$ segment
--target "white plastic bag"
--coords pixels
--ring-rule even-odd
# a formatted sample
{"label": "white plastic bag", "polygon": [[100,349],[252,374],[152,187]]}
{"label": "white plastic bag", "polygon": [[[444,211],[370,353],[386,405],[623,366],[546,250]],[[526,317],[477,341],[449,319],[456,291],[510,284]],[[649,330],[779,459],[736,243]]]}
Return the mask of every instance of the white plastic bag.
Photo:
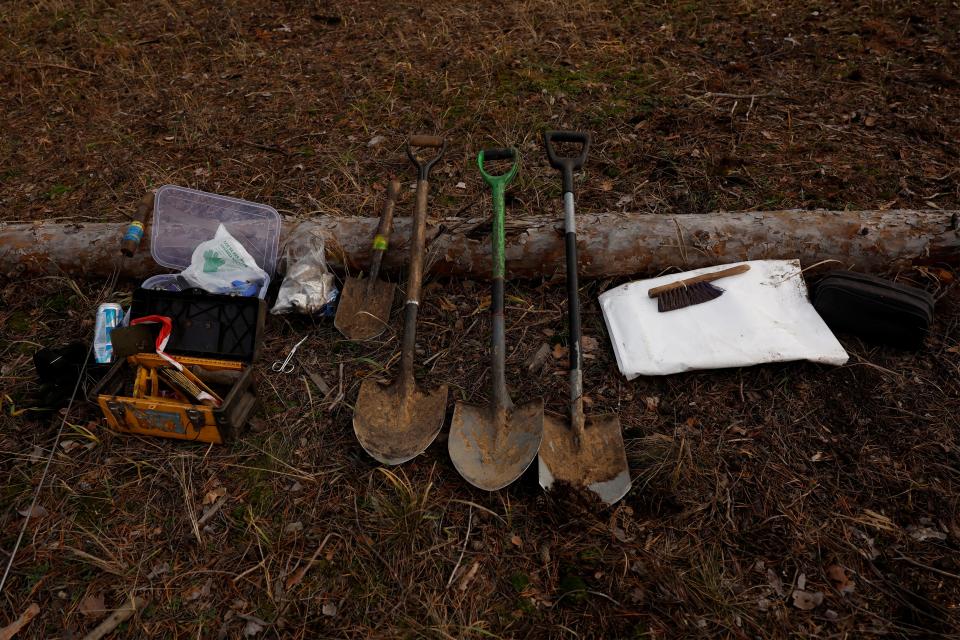
{"label": "white plastic bag", "polygon": [[648,289],[705,273],[720,270],[735,265],[721,265],[629,283],[603,293],[599,300],[621,373],[629,380],[641,375],[663,375],[692,370],[747,366],[762,363],[804,360],[835,365],[843,365],[849,357],[809,301],[798,260],[761,260],[748,262],[751,268],[747,273],[718,280],[714,284],[723,289],[723,295],[708,302],[664,313],[659,313],[657,300],[648,296]]}
{"label": "white plastic bag", "polygon": [[271,310],[271,314],[282,314],[290,312],[312,314],[332,315],[335,302],[339,293],[335,285],[335,278],[328,270],[325,260],[325,244],[322,237],[314,235],[304,241],[288,244],[285,251],[286,272],[279,291],[276,303]]}
{"label": "white plastic bag", "polygon": [[257,265],[256,261],[244,247],[220,224],[213,239],[202,242],[194,249],[190,265],[180,274],[190,285],[217,294],[232,294],[246,296],[257,296],[268,279],[267,273]]}

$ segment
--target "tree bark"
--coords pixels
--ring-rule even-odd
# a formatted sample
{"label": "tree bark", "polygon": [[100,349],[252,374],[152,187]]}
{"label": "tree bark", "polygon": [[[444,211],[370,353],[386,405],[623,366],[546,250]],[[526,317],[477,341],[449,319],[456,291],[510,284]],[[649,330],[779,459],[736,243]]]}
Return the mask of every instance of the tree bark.
{"label": "tree bark", "polygon": [[[653,274],[672,267],[687,269],[751,259],[800,259],[804,267],[829,259],[835,267],[870,272],[885,272],[913,265],[960,262],[959,212],[900,210],[876,211],[789,211],[695,214],[672,216],[641,214],[582,215],[578,217],[578,243],[582,276],[597,277]],[[134,257],[120,260],[119,245],[125,226],[120,223],[70,224],[40,223],[32,224],[0,224],[0,272],[11,275],[56,274],[107,276],[119,262],[122,275],[140,279],[166,270],[154,263],[145,244]],[[432,274],[486,279],[490,277],[489,221],[482,218],[450,218],[433,221],[428,230],[427,261]],[[327,259],[332,267],[354,271],[366,268],[377,218],[328,217],[299,222],[285,221],[281,245],[300,250],[315,237],[325,238]],[[564,272],[562,221],[555,218],[529,217],[508,219],[506,254],[508,278],[554,277]],[[395,269],[407,262],[410,218],[397,219],[383,268]]]}

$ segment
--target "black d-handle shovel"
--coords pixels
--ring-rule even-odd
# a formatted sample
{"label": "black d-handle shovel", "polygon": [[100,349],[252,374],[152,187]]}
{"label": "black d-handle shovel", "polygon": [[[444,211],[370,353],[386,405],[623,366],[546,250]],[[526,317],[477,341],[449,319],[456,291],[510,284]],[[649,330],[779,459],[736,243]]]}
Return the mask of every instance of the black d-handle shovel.
{"label": "black d-handle shovel", "polygon": [[[583,393],[580,308],[578,294],[576,231],[573,173],[583,167],[590,145],[590,134],[582,132],[546,131],[543,137],[550,165],[562,173],[569,325],[570,393],[569,423],[549,415],[544,417],[543,438],[539,454],[539,483],[547,490],[557,481],[592,491],[608,504],[614,504],[630,490],[631,482],[618,415],[610,414],[585,418],[583,410]],[[581,145],[579,156],[558,156],[554,143],[572,143]]]}

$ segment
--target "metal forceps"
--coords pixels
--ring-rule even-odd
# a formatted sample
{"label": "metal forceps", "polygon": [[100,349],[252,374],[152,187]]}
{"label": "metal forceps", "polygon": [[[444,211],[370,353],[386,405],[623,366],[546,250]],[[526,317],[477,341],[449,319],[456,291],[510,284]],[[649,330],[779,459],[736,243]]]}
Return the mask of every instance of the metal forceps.
{"label": "metal forceps", "polygon": [[307,335],[293,346],[287,356],[282,362],[278,360],[272,363],[271,370],[277,373],[289,374],[294,370],[296,366],[292,359],[300,345],[307,340]]}

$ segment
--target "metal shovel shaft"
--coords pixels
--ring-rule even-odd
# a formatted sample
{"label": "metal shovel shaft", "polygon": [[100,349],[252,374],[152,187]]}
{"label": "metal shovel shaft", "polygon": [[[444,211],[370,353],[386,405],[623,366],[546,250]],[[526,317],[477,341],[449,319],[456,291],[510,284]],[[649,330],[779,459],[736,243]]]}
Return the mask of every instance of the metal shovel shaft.
{"label": "metal shovel shaft", "polygon": [[401,353],[401,378],[404,383],[410,385],[414,384],[414,364],[416,337],[416,326],[420,302],[420,296],[422,281],[426,223],[426,211],[429,188],[428,180],[425,176],[417,180],[416,200],[411,243],[411,254],[407,284],[407,295],[404,313],[404,329]]}

